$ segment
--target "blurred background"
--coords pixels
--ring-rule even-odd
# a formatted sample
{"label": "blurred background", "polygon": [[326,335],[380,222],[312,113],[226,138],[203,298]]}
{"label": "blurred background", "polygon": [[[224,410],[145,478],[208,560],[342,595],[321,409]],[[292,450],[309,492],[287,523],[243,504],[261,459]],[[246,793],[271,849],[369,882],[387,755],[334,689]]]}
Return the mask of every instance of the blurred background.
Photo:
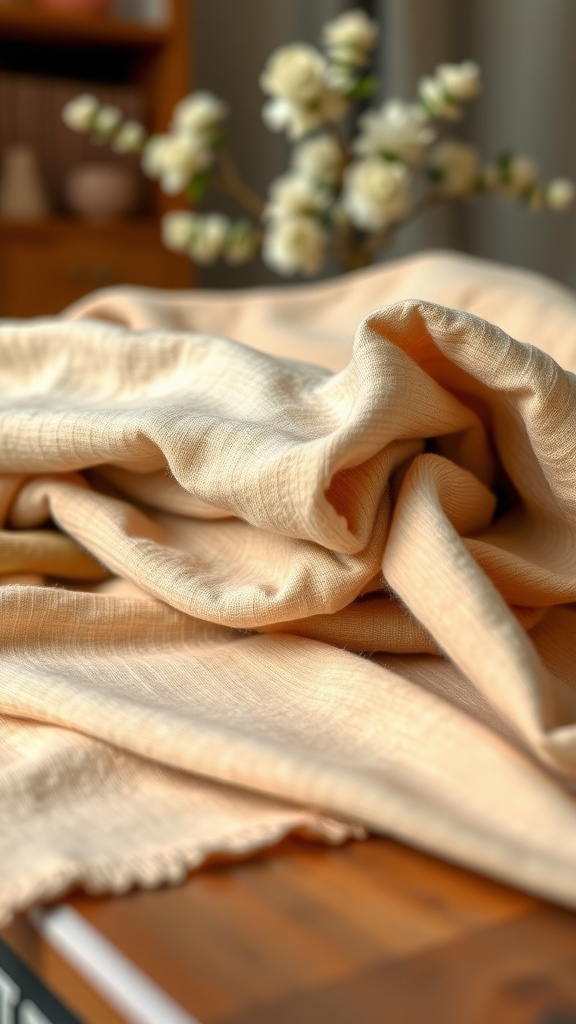
{"label": "blurred background", "polygon": [[[573,50],[576,37],[576,2],[570,0],[337,0],[97,0],[0,0],[0,316],[56,312],[94,287],[127,282],[160,287],[240,287],[280,281],[258,261],[248,267],[194,269],[184,257],[165,251],[159,238],[160,214],[175,205],[141,177],[136,158],[95,151],[89,140],[66,129],[59,115],[64,102],[79,92],[90,90],[157,132],[166,128],[174,103],[193,86],[213,91],[233,106],[231,148],[244,175],[262,195],[271,179],[286,169],[287,144],[264,128],[261,118],[262,96],[257,79],[272,49],[297,39],[317,44],[323,23],[350,7],[363,7],[382,26],[374,70],[381,82],[373,102],[392,96],[413,99],[418,79],[442,61],[476,60],[483,70],[484,94],[469,107],[457,133],[478,145],[485,160],[493,160],[505,146],[536,157],[544,175],[576,177],[576,140],[570,102],[576,86]],[[536,270],[576,287],[576,214],[535,213],[491,197],[431,212],[403,231],[385,259],[424,248],[452,248]],[[106,195],[114,209],[96,217],[91,204]]]}

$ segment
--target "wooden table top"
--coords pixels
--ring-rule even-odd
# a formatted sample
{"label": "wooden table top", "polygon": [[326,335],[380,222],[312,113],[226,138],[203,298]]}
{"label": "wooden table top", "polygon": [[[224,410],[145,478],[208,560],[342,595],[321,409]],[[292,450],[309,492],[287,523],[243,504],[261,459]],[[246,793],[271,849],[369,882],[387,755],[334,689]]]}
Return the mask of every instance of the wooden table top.
{"label": "wooden table top", "polygon": [[[66,902],[203,1024],[576,1024],[576,914],[442,862],[390,840],[377,838],[332,849],[292,839],[248,861],[212,865],[195,873],[181,887],[102,898],[76,894]],[[2,934],[69,1005],[90,1024],[119,1024],[124,1021],[21,919]]]}

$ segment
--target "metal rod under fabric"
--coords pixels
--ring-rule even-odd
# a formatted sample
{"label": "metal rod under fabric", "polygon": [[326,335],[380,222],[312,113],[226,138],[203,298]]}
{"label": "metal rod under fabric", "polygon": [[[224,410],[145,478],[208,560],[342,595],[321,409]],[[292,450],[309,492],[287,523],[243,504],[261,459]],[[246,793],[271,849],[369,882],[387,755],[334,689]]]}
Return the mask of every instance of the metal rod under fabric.
{"label": "metal rod under fabric", "polygon": [[110,942],[97,932],[83,917],[70,907],[64,905],[44,910],[34,910],[29,913],[30,920],[46,941],[56,949],[107,1001],[112,1007],[125,1017],[127,1024],[196,1024],[201,1023],[180,1006]]}

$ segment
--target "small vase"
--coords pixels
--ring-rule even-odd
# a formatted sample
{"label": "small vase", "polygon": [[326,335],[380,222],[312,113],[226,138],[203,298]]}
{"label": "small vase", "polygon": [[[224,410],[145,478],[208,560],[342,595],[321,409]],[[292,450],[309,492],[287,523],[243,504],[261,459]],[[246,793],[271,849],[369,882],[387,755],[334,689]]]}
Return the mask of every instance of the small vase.
{"label": "small vase", "polygon": [[2,173],[0,179],[0,215],[7,218],[18,219],[37,219],[47,216],[49,212],[49,203],[39,167],[37,154],[33,147],[26,144],[15,143],[6,147],[3,152]]}
{"label": "small vase", "polygon": [[139,183],[136,173],[125,165],[108,162],[88,162],[77,165],[69,170],[64,183],[64,194],[68,207],[72,212],[86,220],[110,220],[125,216],[133,211],[138,199]]}

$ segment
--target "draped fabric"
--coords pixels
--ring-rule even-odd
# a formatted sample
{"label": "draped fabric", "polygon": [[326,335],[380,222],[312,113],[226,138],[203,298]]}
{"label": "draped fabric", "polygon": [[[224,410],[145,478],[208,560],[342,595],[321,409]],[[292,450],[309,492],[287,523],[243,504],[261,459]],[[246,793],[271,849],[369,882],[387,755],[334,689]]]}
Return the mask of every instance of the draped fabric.
{"label": "draped fabric", "polygon": [[540,278],[462,257],[429,253],[328,284],[244,293],[164,293],[116,288],[83,300],[62,317],[0,325],[0,913],[5,920],[17,909],[80,884],[99,892],[174,881],[210,855],[248,852],[293,831],[334,841],[369,830],[387,833],[569,905],[576,903],[576,378],[576,302],[568,292]]}

